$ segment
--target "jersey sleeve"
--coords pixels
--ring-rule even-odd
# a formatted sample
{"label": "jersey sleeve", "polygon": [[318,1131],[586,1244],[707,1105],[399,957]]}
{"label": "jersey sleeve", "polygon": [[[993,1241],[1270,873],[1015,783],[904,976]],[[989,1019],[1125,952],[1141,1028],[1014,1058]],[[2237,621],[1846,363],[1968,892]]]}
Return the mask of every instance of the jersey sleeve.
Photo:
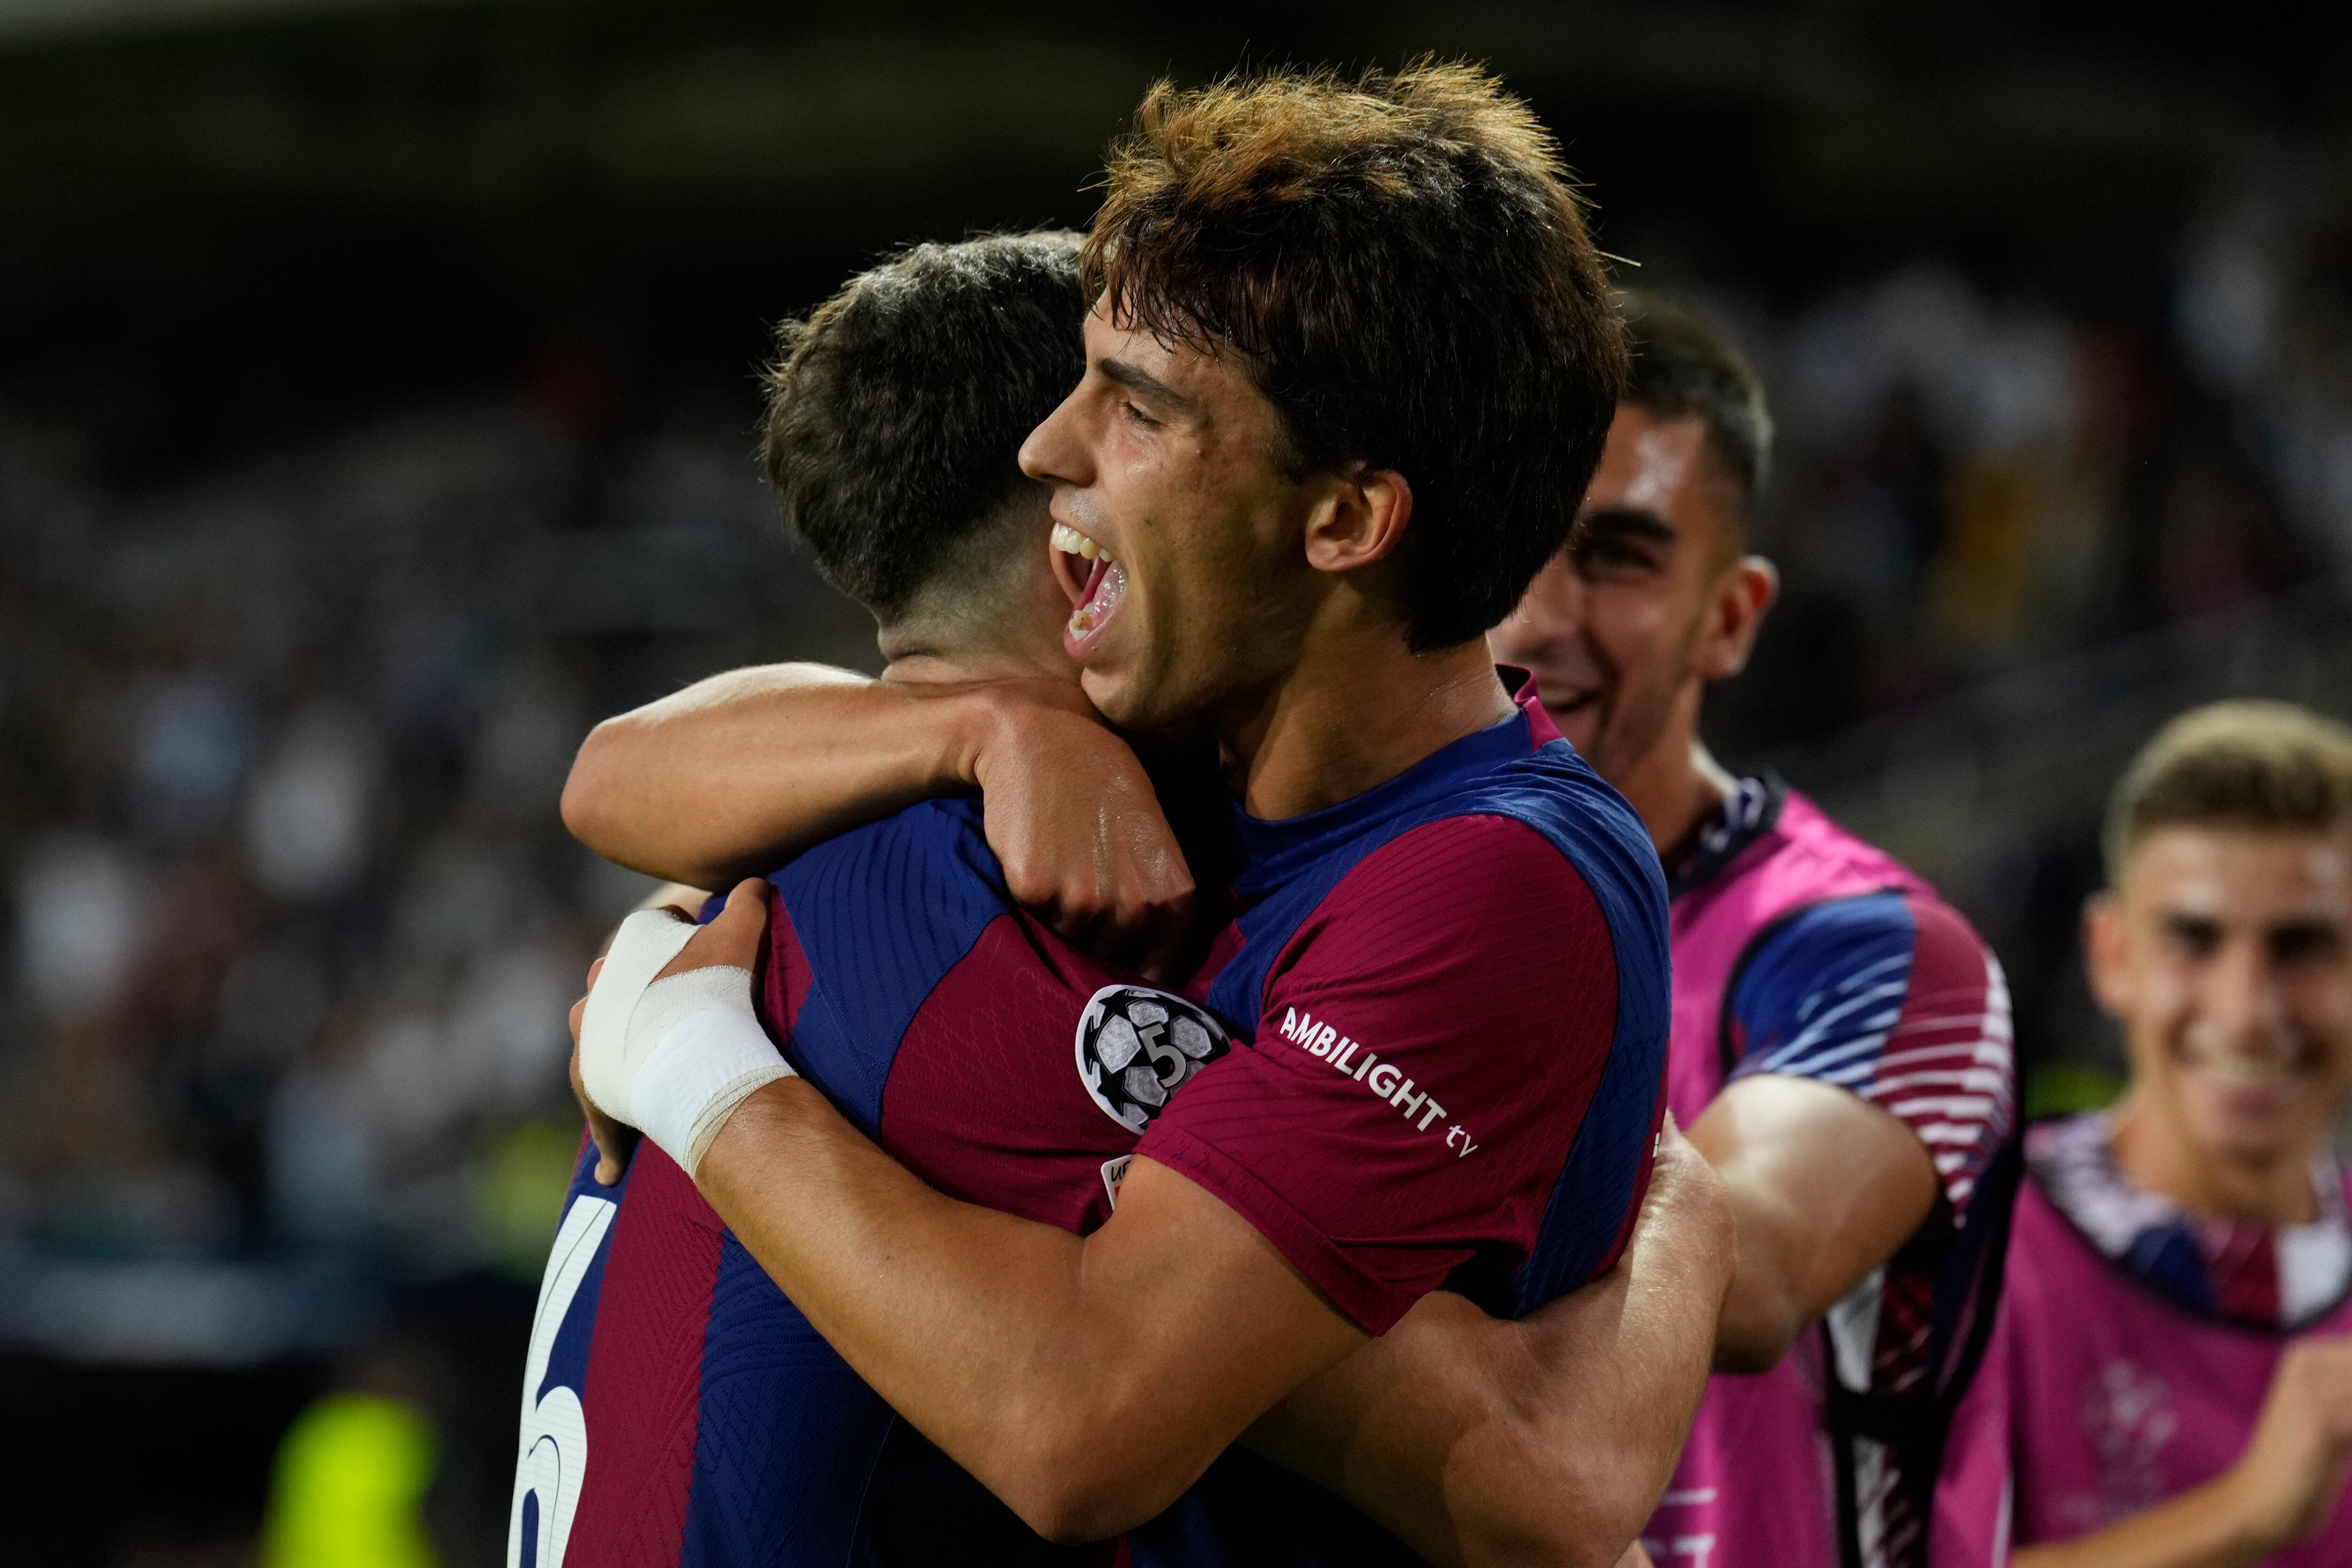
{"label": "jersey sleeve", "polygon": [[1480,816],[1447,819],[1413,829],[1360,861],[1291,936],[1267,973],[1255,1039],[1204,1070],[1150,1127],[1137,1151],[1186,1176],[1248,1218],[1337,1308],[1370,1333],[1381,1333],[1458,1267],[1482,1255],[1513,1270],[1524,1263],[1611,1054],[1617,1012],[1616,950],[1608,924],[1586,883],[1550,841],[1517,820]]}
{"label": "jersey sleeve", "polygon": [[1806,908],[1765,938],[1738,977],[1729,1009],[1735,1079],[1758,1073],[1785,1073],[1838,1085],[1886,1110],[1913,1129],[1931,1155],[1955,1214],[1962,1214],[1978,1180],[2012,1124],[2015,1082],[2010,997],[2000,964],[1963,917],[1935,898],[1891,891],[1826,901]]}

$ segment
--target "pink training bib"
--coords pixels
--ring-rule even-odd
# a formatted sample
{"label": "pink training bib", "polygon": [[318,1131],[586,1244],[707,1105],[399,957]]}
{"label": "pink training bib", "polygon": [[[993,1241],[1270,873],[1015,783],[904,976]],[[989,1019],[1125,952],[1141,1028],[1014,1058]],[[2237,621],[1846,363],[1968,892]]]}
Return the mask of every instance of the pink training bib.
{"label": "pink training bib", "polygon": [[[1934,1523],[1920,1518],[1916,1488],[1898,1495],[1895,1450],[1856,1439],[1843,1458],[1829,1420],[1833,1379],[1843,1366],[1846,1387],[1874,1388],[1885,1381],[1885,1329],[1904,1303],[1889,1304],[1884,1271],[1855,1293],[1845,1349],[1819,1331],[1808,1331],[1780,1366],[1763,1375],[1717,1375],[1710,1381],[1677,1473],[1642,1539],[1659,1568],[1840,1568],[1842,1536],[1851,1533],[1864,1564],[1990,1563],[2003,1531],[1998,1492],[1937,1497]],[[1768,803],[1750,839],[1695,885],[1678,891],[1672,907],[1675,1008],[1668,1068],[1668,1104],[1685,1128],[1695,1123],[1726,1082],[1728,994],[1748,955],[1787,918],[1824,902],[1889,892],[1932,903],[1935,894],[1901,863],[1842,830],[1803,797],[1789,790]],[[1963,936],[1980,1016],[1951,1019],[1918,1015],[1918,997],[1886,1004],[1903,1009],[1875,1047],[1894,1066],[1865,1082],[1832,1071],[1811,1072],[1882,1103],[1916,1091],[1901,1088],[1899,1053],[1939,1059],[1911,1064],[1921,1074],[1960,1081],[1964,1070],[1996,1080],[1994,1117],[2005,1127],[2010,1087],[2006,996],[1997,968],[1970,933]],[[1891,1103],[1886,1106],[1916,1128],[1932,1113]],[[1957,1202],[1966,1203],[1969,1176],[1947,1172]],[[1948,1452],[1974,1451],[1965,1434],[1954,1433]],[[1933,1149],[1940,1126],[1923,1132]],[[1848,1005],[1833,996],[1826,1011]]]}
{"label": "pink training bib", "polygon": [[[1977,1392],[2007,1402],[2011,1416],[2018,1545],[2064,1541],[2093,1532],[2217,1477],[2236,1462],[2250,1439],[2280,1358],[2295,1335],[2208,1321],[2165,1299],[2104,1258],[2030,1180],[2020,1193],[2009,1260],[2002,1324]],[[2352,1563],[2352,1507],[2340,1502],[2318,1538],[2266,1560],[2271,1568],[2340,1568]],[[2301,1333],[2317,1334],[2352,1333],[2352,1301],[2347,1300]]]}

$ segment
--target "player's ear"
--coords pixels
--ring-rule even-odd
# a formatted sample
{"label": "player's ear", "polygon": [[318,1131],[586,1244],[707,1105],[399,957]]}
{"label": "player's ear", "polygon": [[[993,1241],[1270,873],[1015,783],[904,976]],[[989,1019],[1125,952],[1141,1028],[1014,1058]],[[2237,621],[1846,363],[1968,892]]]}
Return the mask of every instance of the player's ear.
{"label": "player's ear", "polygon": [[1309,515],[1304,543],[1308,564],[1320,571],[1346,572],[1376,563],[1392,554],[1410,521],[1413,501],[1411,486],[1402,475],[1392,470],[1364,468],[1351,474],[1331,476]]}
{"label": "player's ear", "polygon": [[1744,668],[1767,611],[1777,597],[1780,582],[1777,568],[1766,557],[1744,556],[1723,570],[1711,588],[1699,646],[1694,652],[1694,663],[1703,680],[1727,679]]}
{"label": "player's ear", "polygon": [[2083,909],[2083,941],[2087,980],[2095,1002],[2111,1016],[2120,1018],[2128,1010],[2132,995],[2127,938],[2118,895],[2112,890],[2103,890],[2087,897]]}

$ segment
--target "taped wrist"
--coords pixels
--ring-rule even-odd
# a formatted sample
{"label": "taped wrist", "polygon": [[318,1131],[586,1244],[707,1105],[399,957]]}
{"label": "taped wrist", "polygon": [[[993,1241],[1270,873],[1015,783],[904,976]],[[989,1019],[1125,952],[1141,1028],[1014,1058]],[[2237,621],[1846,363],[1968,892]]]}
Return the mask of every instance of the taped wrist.
{"label": "taped wrist", "polygon": [[632,915],[620,927],[583,1013],[581,1040],[581,1076],[590,1100],[609,1115],[640,1129],[691,1175],[720,1125],[750,1092],[793,1071],[768,1039],[751,1004],[751,974],[740,967],[710,967],[654,980],[698,929],[656,910]]}
{"label": "taped wrist", "polygon": [[741,967],[706,967],[658,980],[644,992],[630,1018],[631,1051],[645,1053],[628,1091],[636,1125],[691,1176],[720,1125],[743,1099],[766,1082],[794,1074],[765,1034],[751,1005],[751,973]]}

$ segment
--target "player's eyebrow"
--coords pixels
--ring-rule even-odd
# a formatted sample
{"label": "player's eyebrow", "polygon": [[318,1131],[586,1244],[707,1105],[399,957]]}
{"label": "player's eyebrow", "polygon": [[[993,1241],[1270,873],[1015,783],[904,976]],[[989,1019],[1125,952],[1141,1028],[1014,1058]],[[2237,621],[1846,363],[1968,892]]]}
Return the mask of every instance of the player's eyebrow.
{"label": "player's eyebrow", "polygon": [[1585,532],[1601,531],[1634,535],[1662,544],[1672,545],[1678,539],[1675,530],[1659,515],[1647,509],[1624,507],[1598,509],[1586,513],[1580,520],[1580,529]]}
{"label": "player's eyebrow", "polygon": [[1121,361],[1101,357],[1095,361],[1095,367],[1105,378],[1151,399],[1172,412],[1188,414],[1198,412],[1194,402],[1141,369]]}

